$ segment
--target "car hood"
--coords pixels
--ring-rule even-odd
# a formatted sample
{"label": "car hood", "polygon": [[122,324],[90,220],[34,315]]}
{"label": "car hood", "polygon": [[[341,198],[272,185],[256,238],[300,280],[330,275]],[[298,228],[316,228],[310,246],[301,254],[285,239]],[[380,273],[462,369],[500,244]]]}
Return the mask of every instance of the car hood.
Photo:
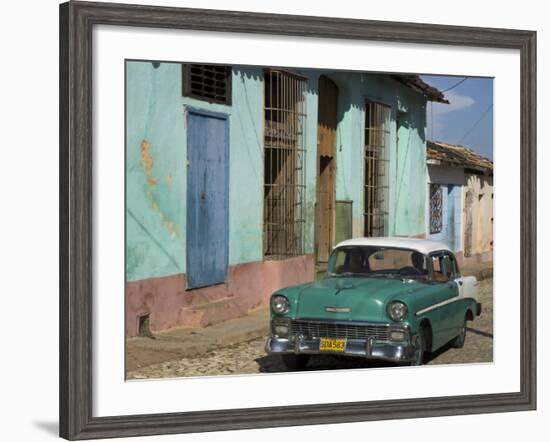
{"label": "car hood", "polygon": [[368,321],[388,321],[387,305],[392,300],[413,292],[426,285],[418,281],[389,278],[343,277],[333,277],[303,285],[299,291],[296,301],[296,317],[307,318],[338,319]]}

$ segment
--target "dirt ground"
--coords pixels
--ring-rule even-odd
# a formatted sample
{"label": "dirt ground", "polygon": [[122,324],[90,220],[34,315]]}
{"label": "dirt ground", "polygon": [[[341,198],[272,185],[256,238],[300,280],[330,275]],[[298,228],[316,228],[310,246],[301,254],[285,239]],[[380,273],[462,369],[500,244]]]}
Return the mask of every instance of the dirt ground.
{"label": "dirt ground", "polygon": [[[139,379],[196,376],[211,376],[231,374],[271,373],[288,371],[282,363],[278,355],[266,355],[264,350],[265,336],[244,342],[226,346],[222,348],[192,357],[179,358],[129,370],[127,374],[127,379]],[[454,349],[447,346],[427,356],[425,364],[437,364],[493,362],[493,279],[485,279],[480,282],[480,300],[483,307],[481,316],[470,322],[467,331],[466,343],[462,349]],[[312,357],[305,370],[318,370],[393,366],[391,364],[368,361],[358,358],[347,358],[325,355]]]}

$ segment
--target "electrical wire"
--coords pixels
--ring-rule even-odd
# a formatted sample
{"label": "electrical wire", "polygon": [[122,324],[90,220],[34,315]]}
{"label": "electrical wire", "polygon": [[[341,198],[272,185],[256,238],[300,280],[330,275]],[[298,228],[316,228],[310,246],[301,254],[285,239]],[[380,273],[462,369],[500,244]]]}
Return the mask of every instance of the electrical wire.
{"label": "electrical wire", "polygon": [[443,93],[453,89],[458,86],[464,82],[468,79],[468,77],[464,77],[464,78],[452,86],[440,92],[442,92]]}
{"label": "electrical wire", "polygon": [[473,125],[466,133],[458,142],[457,144],[459,144],[468,136],[491,109],[492,109],[493,105],[492,103],[483,113]]}

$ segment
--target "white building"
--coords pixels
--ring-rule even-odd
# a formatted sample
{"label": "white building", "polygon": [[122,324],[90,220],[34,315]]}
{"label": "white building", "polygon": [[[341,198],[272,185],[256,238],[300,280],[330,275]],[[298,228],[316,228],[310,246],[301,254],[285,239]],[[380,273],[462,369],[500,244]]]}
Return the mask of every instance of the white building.
{"label": "white building", "polygon": [[454,251],[460,263],[465,265],[492,261],[493,241],[493,162],[463,146],[427,141],[428,184],[426,211],[427,238],[445,242]]}

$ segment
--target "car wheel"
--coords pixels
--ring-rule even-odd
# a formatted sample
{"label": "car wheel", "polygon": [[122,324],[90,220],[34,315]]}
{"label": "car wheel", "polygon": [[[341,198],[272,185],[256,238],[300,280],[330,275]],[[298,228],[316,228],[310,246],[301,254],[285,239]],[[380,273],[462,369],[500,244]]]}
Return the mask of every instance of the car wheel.
{"label": "car wheel", "polygon": [[465,342],[466,336],[467,318],[465,317],[462,327],[459,334],[452,340],[451,345],[454,348],[461,348],[464,346]]}
{"label": "car wheel", "polygon": [[425,349],[425,342],[424,333],[423,329],[420,329],[415,340],[415,344],[414,346],[415,350],[414,354],[414,358],[409,365],[414,366],[418,366],[422,365],[424,359]]}
{"label": "car wheel", "polygon": [[310,359],[310,355],[306,354],[298,354],[300,355],[292,354],[283,354],[282,359],[283,363],[287,369],[292,370],[300,370],[304,369]]}

